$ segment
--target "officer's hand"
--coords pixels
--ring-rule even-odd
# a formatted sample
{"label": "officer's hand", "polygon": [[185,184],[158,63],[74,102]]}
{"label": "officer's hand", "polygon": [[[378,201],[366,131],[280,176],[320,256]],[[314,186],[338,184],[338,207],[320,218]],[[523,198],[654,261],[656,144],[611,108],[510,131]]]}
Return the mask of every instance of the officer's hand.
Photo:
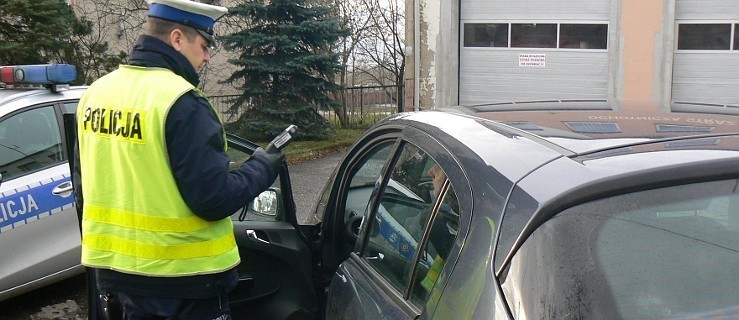
{"label": "officer's hand", "polygon": [[266,150],[260,147],[254,151],[253,157],[258,157],[264,159],[269,163],[271,168],[275,170],[280,167],[282,162],[284,159],[284,154],[281,150],[277,149],[276,151],[270,152],[264,151]]}

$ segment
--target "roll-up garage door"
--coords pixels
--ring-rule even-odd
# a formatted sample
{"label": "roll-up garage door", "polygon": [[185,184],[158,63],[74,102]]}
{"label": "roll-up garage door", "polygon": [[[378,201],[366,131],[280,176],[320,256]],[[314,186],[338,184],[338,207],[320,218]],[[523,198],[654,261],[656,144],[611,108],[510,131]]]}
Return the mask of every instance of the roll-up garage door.
{"label": "roll-up garage door", "polygon": [[584,0],[572,1],[550,0],[462,0],[461,4],[460,53],[460,104],[464,105],[516,101],[564,100],[581,99],[606,99],[609,66],[608,43],[609,13],[611,0]]}
{"label": "roll-up garage door", "polygon": [[739,106],[739,45],[737,41],[739,34],[739,1],[733,0],[676,0],[676,34],[673,68],[672,99],[677,102],[702,103]]}

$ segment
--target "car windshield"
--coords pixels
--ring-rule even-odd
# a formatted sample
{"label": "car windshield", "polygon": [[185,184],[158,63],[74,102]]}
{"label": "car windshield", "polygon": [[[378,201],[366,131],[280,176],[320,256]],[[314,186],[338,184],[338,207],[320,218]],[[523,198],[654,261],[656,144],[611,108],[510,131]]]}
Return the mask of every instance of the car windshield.
{"label": "car windshield", "polygon": [[538,228],[519,250],[510,265],[503,287],[514,314],[531,318],[560,318],[568,313],[580,314],[574,318],[590,318],[606,314],[625,319],[688,318],[705,318],[739,314],[736,304],[736,291],[739,284],[739,195],[735,193],[736,181],[730,180],[677,186],[633,193],[592,202],[565,210]]}

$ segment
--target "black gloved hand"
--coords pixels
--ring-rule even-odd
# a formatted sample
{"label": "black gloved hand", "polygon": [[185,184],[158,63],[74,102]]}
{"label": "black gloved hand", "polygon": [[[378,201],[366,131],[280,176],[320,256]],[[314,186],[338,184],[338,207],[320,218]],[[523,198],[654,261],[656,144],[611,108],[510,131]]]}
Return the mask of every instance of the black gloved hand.
{"label": "black gloved hand", "polygon": [[269,163],[270,167],[274,170],[278,170],[281,164],[285,157],[283,152],[278,149],[276,151],[270,152],[264,151],[266,150],[260,147],[255,150],[255,151],[252,157],[257,157],[265,160]]}

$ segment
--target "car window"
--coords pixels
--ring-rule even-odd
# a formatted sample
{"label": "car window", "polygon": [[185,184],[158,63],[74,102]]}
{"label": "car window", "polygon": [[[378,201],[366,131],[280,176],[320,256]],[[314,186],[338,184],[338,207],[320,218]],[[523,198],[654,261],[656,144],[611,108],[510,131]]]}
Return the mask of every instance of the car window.
{"label": "car window", "polygon": [[450,254],[451,249],[459,230],[459,209],[457,197],[450,184],[449,185],[442,202],[435,214],[429,227],[428,240],[423,247],[417,267],[413,283],[414,287],[410,295],[411,301],[420,306],[426,302],[434,286],[439,278],[441,271],[447,260]]}
{"label": "car window", "polygon": [[75,113],[78,105],[78,101],[74,101],[70,102],[67,102],[63,103],[64,111],[66,113]]}
{"label": "car window", "polygon": [[597,318],[601,315],[622,319],[650,319],[665,318],[698,319],[737,315],[736,301],[739,278],[739,203],[735,179],[676,186],[632,193],[595,201],[573,207],[560,213],[539,227],[516,253],[502,281],[502,285],[506,300],[516,318],[543,319],[575,318],[582,319]]}
{"label": "car window", "polygon": [[[412,291],[411,300],[420,304],[425,301],[436,280],[455,238],[458,222],[456,198],[452,192],[448,193],[442,209],[434,210],[436,200],[443,196],[441,187],[449,185],[445,173],[432,157],[419,148],[411,144],[405,144],[400,152],[398,159],[390,172],[388,182],[379,198],[380,202],[369,228],[369,238],[362,257],[394,286],[404,294]],[[427,245],[422,245],[425,239],[430,239]],[[414,283],[408,280],[413,276],[415,271]]]}
{"label": "car window", "polygon": [[45,106],[24,111],[0,120],[0,161],[0,171],[4,180],[10,179],[63,162],[63,156],[59,126],[52,106]]}
{"label": "car window", "polygon": [[[395,146],[395,140],[389,140],[384,142],[380,143],[368,150],[362,158],[354,168],[350,170],[350,176],[344,202],[344,222],[347,227],[349,239],[355,240],[358,235],[361,219],[365,212],[376,181],[377,181]],[[324,192],[322,199],[328,199],[328,193],[331,191],[327,188]]]}
{"label": "car window", "polygon": [[353,188],[367,186],[373,186],[379,177],[384,166],[387,161],[389,156],[392,151],[392,146],[394,145],[394,141],[388,141],[373,148],[354,172],[349,183],[350,188]]}

